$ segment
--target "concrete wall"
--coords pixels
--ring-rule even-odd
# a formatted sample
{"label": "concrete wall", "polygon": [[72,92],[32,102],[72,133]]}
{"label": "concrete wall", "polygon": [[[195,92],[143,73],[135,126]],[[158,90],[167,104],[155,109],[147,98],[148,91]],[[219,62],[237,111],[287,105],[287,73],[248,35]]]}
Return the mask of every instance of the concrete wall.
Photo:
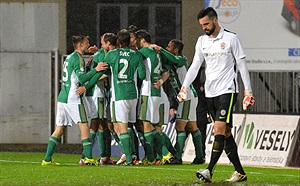
{"label": "concrete wall", "polygon": [[60,38],[61,34],[60,17],[61,4],[56,2],[44,1],[22,1],[22,3],[14,1],[1,1],[0,6],[0,101],[1,105],[0,110],[0,143],[47,143],[51,129],[51,117],[53,97],[53,63],[51,51],[60,49],[63,53],[65,49],[65,44],[61,44]]}

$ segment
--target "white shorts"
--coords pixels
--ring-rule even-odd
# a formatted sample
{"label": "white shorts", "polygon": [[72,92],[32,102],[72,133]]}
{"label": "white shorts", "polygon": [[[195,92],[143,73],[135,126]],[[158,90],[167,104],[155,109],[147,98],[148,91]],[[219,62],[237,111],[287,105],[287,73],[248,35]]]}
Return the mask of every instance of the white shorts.
{"label": "white shorts", "polygon": [[161,102],[161,97],[143,96],[141,96],[140,104],[139,111],[140,109],[139,115],[139,119],[143,121],[148,121],[152,123],[153,124],[158,124],[159,122],[159,109]]}
{"label": "white shorts", "polygon": [[198,102],[198,98],[196,97],[197,98],[193,98],[180,103],[179,104],[177,112],[176,119],[186,121],[197,121],[196,113],[196,109]]}
{"label": "white shorts", "polygon": [[57,105],[56,126],[72,126],[73,124],[82,123],[87,123],[87,117],[84,105],[82,104],[69,104],[58,102]]}
{"label": "white shorts", "polygon": [[165,124],[166,126],[168,123],[170,118],[169,114],[170,108],[170,103],[166,94],[163,89],[164,88],[161,88],[162,92],[161,90],[161,99],[159,115],[160,117],[159,122],[159,126],[161,126]]}
{"label": "white shorts", "polygon": [[127,123],[135,123],[136,121],[136,111],[137,99],[131,99],[133,100],[128,100],[112,101],[111,104],[111,120],[112,122]]}
{"label": "white shorts", "polygon": [[92,96],[84,96],[84,98],[83,98],[87,114],[87,115],[90,121],[92,119],[98,118],[97,108],[93,98]]}

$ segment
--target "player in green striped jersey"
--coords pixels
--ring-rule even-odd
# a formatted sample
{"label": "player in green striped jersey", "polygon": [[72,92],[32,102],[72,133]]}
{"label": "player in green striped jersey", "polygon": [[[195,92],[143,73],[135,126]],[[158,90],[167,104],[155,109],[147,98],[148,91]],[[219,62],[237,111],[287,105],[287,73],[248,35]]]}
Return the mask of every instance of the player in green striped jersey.
{"label": "player in green striped jersey", "polygon": [[146,70],[146,78],[143,80],[141,90],[141,98],[139,119],[143,121],[144,129],[144,134],[146,141],[146,147],[145,152],[147,159],[145,159],[144,164],[154,164],[155,156],[153,150],[153,145],[155,141],[155,150],[158,155],[158,158],[161,158],[162,154],[162,143],[161,126],[157,125],[160,119],[159,116],[159,109],[161,102],[161,86],[167,78],[166,76],[162,76],[163,72],[160,57],[153,48],[150,47],[151,41],[151,37],[149,33],[145,30],[140,30],[136,32],[138,48],[140,48],[139,51],[144,57],[144,63]]}
{"label": "player in green striped jersey", "polygon": [[90,80],[95,74],[99,73],[103,73],[102,70],[106,70],[107,64],[103,63],[99,63],[96,68],[87,73],[86,72],[86,65],[82,57],[82,56],[87,50],[90,45],[89,41],[87,36],[80,35],[78,36],[73,36],[72,40],[75,51],[71,54],[67,56],[63,66],[63,85],[62,89],[59,94],[57,107],[56,126],[55,130],[49,139],[48,144],[46,155],[42,161],[42,165],[55,165],[59,164],[52,160],[52,156],[65,130],[66,126],[72,126],[72,124],[78,124],[81,134],[81,140],[83,147],[83,152],[85,157],[84,162],[86,165],[95,164],[97,163],[92,159],[92,143],[90,137],[89,128],[85,110],[82,98],[82,96],[76,93],[76,89],[81,85]]}
{"label": "player in green striped jersey", "polygon": [[111,114],[112,122],[117,123],[120,134],[119,137],[120,141],[119,145],[126,156],[126,165],[132,165],[132,152],[133,152],[131,144],[132,144],[130,136],[128,132],[128,123],[132,123],[136,122],[136,107],[138,95],[137,84],[137,74],[141,80],[145,78],[145,67],[144,67],[141,54],[133,50],[129,49],[130,39],[130,34],[128,30],[123,29],[118,32],[117,37],[117,41],[119,48],[109,51],[105,57],[104,62],[108,63],[110,67],[111,71]]}
{"label": "player in green striped jersey", "polygon": [[[110,130],[118,142],[118,138],[110,121],[110,113],[108,108],[109,104],[109,99],[108,95],[109,87],[108,75],[107,73],[100,76],[100,74],[94,77],[86,84],[78,89],[77,92],[78,92],[82,89],[81,93],[85,91],[86,104],[89,105],[87,109],[90,116],[91,121],[90,128],[90,133],[93,143],[97,134],[97,136],[101,159],[98,160],[102,164],[112,164],[116,163],[111,159],[111,137]],[[99,49],[95,46],[88,48],[91,53],[95,52],[95,54],[89,58],[89,65],[91,69],[95,67],[99,62],[103,61],[106,54],[110,49],[115,49],[116,45],[117,36],[112,33],[105,33],[101,38],[101,49]],[[80,160],[79,164],[81,164],[84,157]]]}
{"label": "player in green striped jersey", "polygon": [[[190,90],[186,100],[183,102],[179,103],[175,128],[177,132],[176,145],[175,144],[176,151],[175,158],[169,163],[174,164],[182,164],[182,154],[185,143],[186,137],[185,127],[192,135],[196,153],[196,157],[193,162],[198,164],[200,163],[204,163],[203,158],[204,160],[202,149],[202,137],[200,132],[197,126],[196,113],[196,109],[198,101],[197,94],[192,85],[190,85]],[[163,63],[170,63],[171,66],[169,70],[170,72],[170,77],[169,79],[175,93],[178,94],[182,83],[186,74],[188,68],[187,65],[187,58],[182,55],[183,44],[180,40],[174,39],[169,42],[166,50],[159,46],[155,45],[151,45],[154,49],[162,54],[162,59]]]}

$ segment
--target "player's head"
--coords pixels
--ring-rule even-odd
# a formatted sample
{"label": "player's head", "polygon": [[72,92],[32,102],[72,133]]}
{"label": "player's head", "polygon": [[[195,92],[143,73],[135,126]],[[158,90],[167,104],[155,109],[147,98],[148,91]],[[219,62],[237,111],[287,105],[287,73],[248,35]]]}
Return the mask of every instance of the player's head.
{"label": "player's head", "polygon": [[127,29],[124,29],[120,30],[117,34],[117,45],[121,48],[125,48],[129,47],[130,43],[130,34],[128,30]]}
{"label": "player's head", "polygon": [[101,38],[101,47],[106,50],[108,51],[112,48],[115,48],[117,43],[117,36],[113,33],[106,33],[102,35]]}
{"label": "player's head", "polygon": [[138,29],[135,25],[130,25],[127,29],[130,33],[130,47],[135,48],[136,46],[136,37],[135,32],[139,30]]}
{"label": "player's head", "polygon": [[168,46],[166,48],[168,51],[175,55],[182,55],[182,52],[184,45],[181,40],[176,39],[172,39],[168,44]]}
{"label": "player's head", "polygon": [[89,38],[89,36],[83,35],[73,35],[72,38],[72,42],[74,49],[80,52],[81,53],[88,52],[88,48],[90,47]]}
{"label": "player's head", "polygon": [[199,13],[197,17],[200,25],[202,26],[202,28],[207,35],[209,36],[213,34],[216,30],[216,27],[219,27],[218,22],[218,16],[216,11],[211,7],[207,7],[207,8],[202,9]]}
{"label": "player's head", "polygon": [[138,48],[142,48],[144,43],[151,43],[151,37],[149,33],[145,30],[141,29],[143,30],[139,30],[135,33],[136,35]]}

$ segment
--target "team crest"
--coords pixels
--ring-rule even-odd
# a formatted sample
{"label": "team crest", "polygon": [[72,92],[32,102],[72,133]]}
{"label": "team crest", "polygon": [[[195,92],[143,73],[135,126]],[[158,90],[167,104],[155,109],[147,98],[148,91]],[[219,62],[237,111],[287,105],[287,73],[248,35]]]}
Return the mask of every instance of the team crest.
{"label": "team crest", "polygon": [[226,44],[223,42],[221,44],[221,49],[225,49]]}
{"label": "team crest", "polygon": [[221,110],[220,112],[221,116],[225,116],[226,114],[226,110]]}

